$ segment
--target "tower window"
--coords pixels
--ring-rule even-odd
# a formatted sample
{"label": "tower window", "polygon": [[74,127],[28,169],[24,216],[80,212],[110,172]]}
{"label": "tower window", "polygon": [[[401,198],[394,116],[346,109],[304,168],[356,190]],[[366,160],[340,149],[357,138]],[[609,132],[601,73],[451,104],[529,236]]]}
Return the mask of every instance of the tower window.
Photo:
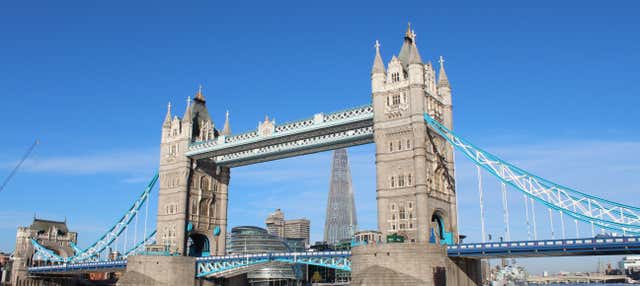
{"label": "tower window", "polygon": [[209,188],[209,182],[206,176],[202,176],[201,178],[201,182],[200,186],[201,190],[208,190]]}
{"label": "tower window", "polygon": [[391,180],[391,186],[392,188],[395,187],[395,179],[392,175]]}
{"label": "tower window", "polygon": [[390,98],[388,95],[386,99],[387,99],[386,103],[387,101],[387,106],[391,105],[390,104]]}
{"label": "tower window", "polygon": [[406,144],[407,149],[410,149],[411,148],[411,144],[409,139],[407,139]]}
{"label": "tower window", "polygon": [[[408,180],[407,184],[410,185],[412,184],[412,175],[410,174],[408,174]],[[411,202],[409,205],[410,209],[411,207]]]}
{"label": "tower window", "polygon": [[392,100],[393,105],[397,105],[400,104],[400,95],[393,95]]}
{"label": "tower window", "polygon": [[396,82],[400,81],[400,78],[399,73],[395,72],[397,73],[392,73],[392,82]]}
{"label": "tower window", "polygon": [[393,142],[390,142],[389,145],[389,152],[393,152]]}

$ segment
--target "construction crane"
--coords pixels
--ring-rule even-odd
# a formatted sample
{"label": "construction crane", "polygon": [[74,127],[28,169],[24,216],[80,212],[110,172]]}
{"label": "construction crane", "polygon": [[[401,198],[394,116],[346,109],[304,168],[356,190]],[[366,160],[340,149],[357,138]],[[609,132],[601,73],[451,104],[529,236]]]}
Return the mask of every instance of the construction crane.
{"label": "construction crane", "polygon": [[11,179],[16,173],[21,166],[31,154],[35,148],[39,143],[39,140],[36,139],[35,141],[29,148],[25,154],[14,168],[5,179],[0,187],[0,192],[2,191]]}

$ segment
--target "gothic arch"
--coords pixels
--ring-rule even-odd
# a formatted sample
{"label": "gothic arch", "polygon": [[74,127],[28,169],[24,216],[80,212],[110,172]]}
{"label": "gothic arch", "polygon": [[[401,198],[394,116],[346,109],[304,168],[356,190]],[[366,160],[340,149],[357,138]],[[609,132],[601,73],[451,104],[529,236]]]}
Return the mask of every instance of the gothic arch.
{"label": "gothic arch", "polygon": [[436,209],[433,213],[431,217],[431,230],[430,232],[432,237],[429,241],[434,240],[431,242],[439,242],[446,239],[446,231],[448,228],[446,221],[447,216],[445,211],[441,209]]}
{"label": "gothic arch", "polygon": [[194,233],[189,234],[187,245],[188,249],[188,256],[197,257],[208,256],[210,252],[210,245],[209,240],[207,236],[203,234],[194,232]]}

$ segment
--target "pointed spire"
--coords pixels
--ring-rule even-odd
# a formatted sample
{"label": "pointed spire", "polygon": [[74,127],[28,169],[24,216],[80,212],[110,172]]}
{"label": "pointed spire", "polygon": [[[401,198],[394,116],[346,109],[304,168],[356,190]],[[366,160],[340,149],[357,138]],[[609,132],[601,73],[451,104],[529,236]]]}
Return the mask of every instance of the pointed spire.
{"label": "pointed spire", "polygon": [[385,68],[380,53],[380,44],[378,40],[376,40],[375,45],[376,53],[372,69],[372,74],[381,73],[385,73]]}
{"label": "pointed spire", "polygon": [[414,38],[414,34],[411,28],[411,24],[412,23],[408,22],[407,30],[405,34],[405,38],[407,38],[413,40]]}
{"label": "pointed spire", "polygon": [[167,106],[167,111],[164,122],[163,121],[163,126],[167,127],[170,126],[171,122],[171,103],[169,102]]}
{"label": "pointed spire", "polygon": [[402,63],[405,69],[411,62],[410,61],[415,48],[415,33],[411,29],[411,25],[412,24],[408,23],[407,31],[405,32],[404,41],[399,53],[398,58]]}
{"label": "pointed spire", "polygon": [[194,99],[197,100],[202,101],[200,102],[205,102],[205,99],[202,93],[202,85],[199,85],[199,88],[197,93],[196,94]]}
{"label": "pointed spire", "polygon": [[[422,64],[422,60],[416,44],[415,45],[415,41],[413,41],[411,45],[411,47],[412,47],[410,51],[408,63],[409,65],[414,64]],[[414,38],[415,37],[415,33],[413,33]]]}
{"label": "pointed spire", "polygon": [[449,81],[444,68],[444,59],[441,55],[439,59],[440,65],[440,70],[439,77],[437,85],[439,87],[443,86],[450,87]]}
{"label": "pointed spire", "polygon": [[226,114],[226,116],[223,131],[222,129],[221,135],[227,135],[225,136],[231,135],[230,125],[229,122],[229,112],[227,109]]}
{"label": "pointed spire", "polygon": [[191,122],[192,120],[191,103],[191,97],[189,96],[188,95],[186,109],[184,113],[183,120],[183,121],[187,122]]}

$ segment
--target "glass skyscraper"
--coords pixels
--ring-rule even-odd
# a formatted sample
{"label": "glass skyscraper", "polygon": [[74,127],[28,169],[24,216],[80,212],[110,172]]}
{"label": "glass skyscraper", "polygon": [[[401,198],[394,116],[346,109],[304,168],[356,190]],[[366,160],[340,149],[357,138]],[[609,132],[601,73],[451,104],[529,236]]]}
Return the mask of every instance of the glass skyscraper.
{"label": "glass skyscraper", "polygon": [[339,149],[334,151],[331,171],[330,186],[326,214],[326,218],[324,232],[324,240],[331,245],[336,245],[342,240],[349,240],[357,230],[357,221],[350,169],[346,149]]}

